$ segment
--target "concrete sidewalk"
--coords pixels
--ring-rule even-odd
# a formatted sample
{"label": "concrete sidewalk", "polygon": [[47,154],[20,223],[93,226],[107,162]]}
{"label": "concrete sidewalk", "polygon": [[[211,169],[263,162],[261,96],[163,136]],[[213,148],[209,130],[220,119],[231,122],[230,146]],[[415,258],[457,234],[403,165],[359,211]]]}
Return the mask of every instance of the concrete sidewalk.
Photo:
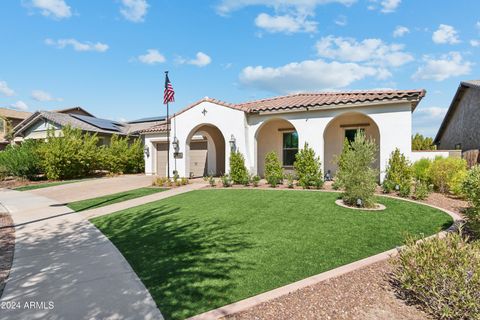
{"label": "concrete sidewalk", "polygon": [[125,175],[117,177],[105,178],[90,179],[83,181],[66,184],[27,191],[32,194],[49,198],[57,201],[61,203],[66,203],[93,198],[102,196],[131,190],[144,187],[151,186],[153,177],[144,175]]}
{"label": "concrete sidewalk", "polygon": [[0,313],[2,319],[127,319],[163,319],[161,313],[147,290],[124,258],[116,248],[104,235],[82,216],[53,200],[27,192],[21,192],[10,190],[0,190],[0,203],[9,210],[16,226],[16,241],[13,265],[0,302],[3,307]]}

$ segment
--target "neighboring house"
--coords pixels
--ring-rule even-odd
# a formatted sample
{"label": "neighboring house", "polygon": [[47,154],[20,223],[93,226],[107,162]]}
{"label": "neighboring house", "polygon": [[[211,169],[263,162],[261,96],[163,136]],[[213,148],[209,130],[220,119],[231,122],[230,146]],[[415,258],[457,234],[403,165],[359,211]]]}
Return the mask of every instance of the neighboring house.
{"label": "neighboring house", "polygon": [[[236,149],[244,155],[247,168],[251,173],[263,175],[265,171],[264,159],[268,152],[275,151],[286,170],[292,170],[296,152],[307,143],[313,148],[322,161],[323,172],[329,172],[334,175],[337,169],[335,158],[341,153],[344,139],[353,139],[357,130],[363,130],[367,136],[375,140],[378,146],[377,161],[375,165],[379,170],[383,179],[388,159],[392,151],[398,147],[408,158],[411,154],[411,133],[412,113],[425,94],[425,90],[383,90],[379,91],[363,91],[296,94],[235,104],[208,98],[202,99],[170,117],[170,139],[172,143],[170,157],[170,176],[175,169],[180,176],[192,176],[219,175],[228,173],[230,151]],[[167,129],[166,122],[141,131],[145,142],[145,166],[146,174],[163,176],[167,175]]]}
{"label": "neighboring house", "polygon": [[436,136],[434,142],[439,150],[450,150],[455,149],[465,151],[475,149],[480,149],[480,80],[473,80],[471,81],[465,81],[461,82],[447,112]]}
{"label": "neighboring house", "polygon": [[0,150],[4,150],[7,145],[10,144],[9,137],[7,137],[12,134],[12,129],[22,121],[30,116],[31,114],[30,112],[20,111],[4,108],[0,108]]}
{"label": "neighboring house", "polygon": [[98,118],[93,115],[81,107],[76,107],[72,108],[53,111],[38,111],[32,114],[16,126],[13,131],[14,141],[20,142],[26,139],[46,139],[48,130],[53,130],[56,135],[60,134],[63,127],[70,125],[71,127],[80,129],[85,133],[97,134],[100,139],[101,144],[109,144],[111,136],[114,134],[121,136],[138,136],[137,131],[147,128],[164,121],[164,118],[159,118],[139,120],[128,123]]}

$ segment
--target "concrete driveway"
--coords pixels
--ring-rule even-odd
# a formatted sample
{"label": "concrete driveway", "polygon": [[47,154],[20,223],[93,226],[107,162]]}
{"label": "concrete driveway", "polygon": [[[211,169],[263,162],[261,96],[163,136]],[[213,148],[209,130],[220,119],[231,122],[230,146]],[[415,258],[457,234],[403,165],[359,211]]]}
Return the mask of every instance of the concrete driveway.
{"label": "concrete driveway", "polygon": [[27,191],[32,194],[49,198],[57,201],[61,203],[66,203],[98,197],[115,193],[127,191],[151,185],[153,177],[144,175],[126,175],[117,177],[105,178],[91,179],[79,182],[38,189]]}
{"label": "concrete driveway", "polygon": [[[2,189],[0,193],[0,202],[11,214],[15,224],[16,240],[13,265],[0,302],[0,319],[51,319],[55,320],[66,319],[164,319],[151,296],[125,259],[111,242],[87,220],[54,200],[30,193]],[[110,183],[123,184],[129,177],[106,179],[106,185],[103,180],[100,184],[106,186]],[[139,176],[133,178],[140,187],[149,179]],[[62,196],[49,193],[52,198],[56,196],[64,201],[71,201],[65,191]],[[83,185],[96,185],[89,182],[82,182]],[[82,195],[87,197],[88,189]],[[77,188],[69,188],[72,192]]]}

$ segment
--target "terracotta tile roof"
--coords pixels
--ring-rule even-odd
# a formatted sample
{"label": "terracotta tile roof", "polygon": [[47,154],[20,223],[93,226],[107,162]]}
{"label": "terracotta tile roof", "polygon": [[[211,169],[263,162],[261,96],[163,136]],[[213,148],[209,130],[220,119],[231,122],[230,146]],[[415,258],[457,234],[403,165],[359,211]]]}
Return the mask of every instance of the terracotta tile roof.
{"label": "terracotta tile roof", "polygon": [[165,132],[167,131],[167,127],[166,123],[161,123],[163,124],[158,124],[146,129],[138,131],[138,132],[143,134],[146,133],[154,133]]}
{"label": "terracotta tile roof", "polygon": [[351,105],[367,103],[377,103],[393,101],[411,101],[413,109],[425,94],[425,90],[370,90],[368,91],[330,92],[314,93],[302,93],[266,99],[258,100],[239,104],[236,106],[247,112],[271,111],[286,110],[311,107],[316,107],[320,108],[341,105]]}
{"label": "terracotta tile roof", "polygon": [[[280,111],[284,111],[305,108],[314,108],[318,109],[325,108],[331,108],[337,106],[360,105],[365,104],[395,102],[410,102],[413,110],[425,95],[426,91],[422,89],[417,90],[373,90],[355,91],[333,92],[305,93],[301,93],[251,101],[236,104],[206,97],[188,106],[174,115],[178,115],[190,109],[203,102],[208,102],[250,113]],[[162,132],[166,131],[166,124],[160,124],[139,132],[142,133],[149,133]]]}

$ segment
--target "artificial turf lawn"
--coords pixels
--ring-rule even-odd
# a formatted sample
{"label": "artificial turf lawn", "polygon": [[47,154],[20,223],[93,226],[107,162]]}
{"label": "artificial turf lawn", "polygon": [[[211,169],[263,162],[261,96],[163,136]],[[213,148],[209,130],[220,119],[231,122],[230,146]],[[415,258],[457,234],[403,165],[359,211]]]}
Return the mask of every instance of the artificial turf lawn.
{"label": "artificial turf lawn", "polygon": [[333,202],[339,197],[338,193],[317,192],[237,189],[233,190],[198,190],[93,219],[94,224],[117,246],[146,286],[166,319],[181,319],[276,288],[401,245],[406,234],[418,234],[431,235],[453,223],[451,217],[436,209],[404,201],[381,197],[376,200],[388,208],[384,211],[360,211],[339,207]]}
{"label": "artificial turf lawn", "polygon": [[83,180],[66,180],[64,181],[50,182],[35,184],[28,185],[20,187],[15,188],[12,190],[21,191],[27,191],[32,190],[39,189],[56,186],[61,185],[68,184],[81,181]]}
{"label": "artificial turf lawn", "polygon": [[97,208],[132,199],[156,193],[167,190],[168,189],[163,188],[153,187],[146,187],[123,192],[117,193],[100,197],[83,200],[74,202],[68,203],[68,207],[75,211],[80,211]]}

